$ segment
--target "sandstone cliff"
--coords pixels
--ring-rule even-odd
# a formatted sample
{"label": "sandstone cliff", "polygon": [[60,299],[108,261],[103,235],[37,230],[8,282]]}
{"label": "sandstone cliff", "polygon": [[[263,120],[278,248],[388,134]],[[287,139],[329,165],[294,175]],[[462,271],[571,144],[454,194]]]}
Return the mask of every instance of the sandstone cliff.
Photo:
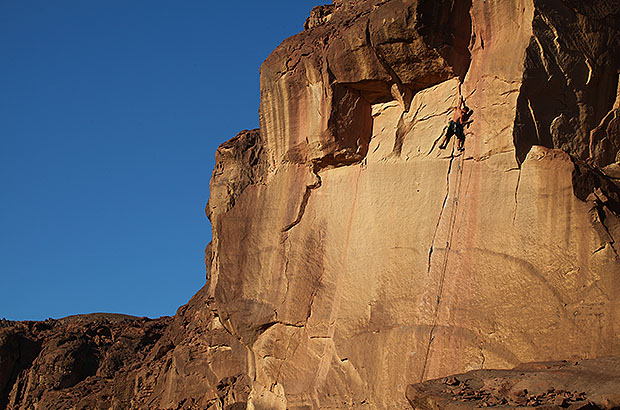
{"label": "sandstone cliff", "polygon": [[[309,30],[285,41],[261,67],[260,156],[253,164],[228,153],[225,168],[256,169],[254,180],[238,191],[227,174],[214,173],[209,211],[213,227],[209,285],[225,327],[248,347],[252,361],[252,404],[274,408],[368,406],[372,408],[402,408],[404,387],[412,382],[478,368],[510,368],[521,362],[614,355],[620,352],[618,231],[617,143],[619,29],[618,12],[615,2],[549,1],[394,1],[337,2],[328,19],[322,9],[308,20]],[[437,149],[437,141],[460,94],[475,111],[463,155]]]}
{"label": "sandstone cliff", "polygon": [[[244,131],[218,148],[207,210],[214,236],[206,251],[207,284],[174,318],[142,358],[107,376],[116,388],[94,408],[230,409],[407,408],[406,389],[409,384],[476,369],[512,368],[523,362],[589,358],[620,355],[620,187],[620,83],[620,18],[617,1],[549,0],[342,0],[314,9],[303,32],[284,41],[261,66],[260,130]],[[437,144],[460,95],[474,111],[463,154],[458,154],[452,142],[444,151]],[[32,401],[12,400],[10,408],[27,408]],[[17,387],[6,382],[8,398]],[[66,404],[39,408],[74,408]],[[82,400],[75,394],[71,406]]]}

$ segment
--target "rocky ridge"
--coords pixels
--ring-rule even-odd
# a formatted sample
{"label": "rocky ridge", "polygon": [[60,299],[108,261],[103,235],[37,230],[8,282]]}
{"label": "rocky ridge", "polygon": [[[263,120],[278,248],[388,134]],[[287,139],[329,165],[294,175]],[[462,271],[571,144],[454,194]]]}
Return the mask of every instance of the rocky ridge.
{"label": "rocky ridge", "polygon": [[135,368],[142,364],[157,341],[170,323],[170,317],[153,320],[122,315],[104,314],[74,316],[58,320],[49,319],[42,322],[13,322],[3,321],[0,325],[0,408],[44,408],[51,409],[74,408],[99,408],[109,403],[118,391],[119,386],[114,379],[122,369]]}
{"label": "rocky ridge", "polygon": [[[285,40],[261,66],[260,130],[244,131],[218,148],[207,210],[214,236],[206,251],[207,284],[172,320],[145,343],[128,344],[142,353],[107,374],[94,365],[74,380],[84,390],[57,404],[42,404],[47,391],[64,392],[62,385],[31,384],[38,393],[13,394],[24,390],[11,380],[27,378],[29,365],[19,365],[4,382],[9,408],[75,408],[83,399],[98,409],[211,409],[404,408],[434,400],[431,409],[445,405],[429,380],[477,369],[510,369],[522,363],[620,356],[620,265],[617,240],[620,236],[620,135],[617,121],[620,104],[620,18],[615,1],[541,0],[490,1],[340,0],[313,10],[302,33]],[[463,154],[457,154],[452,143],[445,152],[436,146],[460,95],[474,111]],[[484,396],[485,389],[456,376],[465,395]],[[580,391],[558,386],[553,389],[569,396],[561,406],[582,401]],[[106,357],[109,351],[97,346],[94,357]],[[0,351],[11,361],[11,347]],[[105,390],[106,400],[92,399]]]}

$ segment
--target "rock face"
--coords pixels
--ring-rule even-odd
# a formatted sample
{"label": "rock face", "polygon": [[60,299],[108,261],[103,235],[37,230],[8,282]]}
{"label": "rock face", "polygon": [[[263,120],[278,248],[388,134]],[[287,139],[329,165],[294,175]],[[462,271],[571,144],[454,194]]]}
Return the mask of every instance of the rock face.
{"label": "rock face", "polygon": [[[213,239],[206,252],[208,283],[172,320],[158,340],[144,350],[144,358],[118,369],[109,379],[114,387],[98,408],[227,409],[408,408],[404,390],[410,384],[475,369],[512,368],[522,362],[581,359],[620,355],[620,236],[619,91],[620,19],[616,0],[432,0],[341,0],[313,10],[305,31],[284,41],[262,65],[261,74],[260,130],[244,131],[218,149],[207,213],[213,226]],[[474,112],[462,155],[451,145],[440,151],[438,143],[460,95]],[[34,400],[16,400],[13,408],[26,408]],[[23,361],[8,353],[7,362]],[[87,367],[85,383],[95,365]]]}
{"label": "rock face", "polygon": [[[214,200],[208,209],[213,224],[209,292],[213,295],[225,327],[249,348],[253,359],[251,404],[258,408],[403,408],[405,385],[472,369],[513,367],[521,362],[593,357],[620,354],[619,324],[618,189],[610,172],[618,154],[617,141],[619,22],[615,2],[547,1],[389,1],[337,2],[328,19],[311,19],[310,29],[285,41],[261,67],[260,178],[238,191],[214,173],[211,198],[235,197],[235,206],[220,213]],[[437,143],[460,94],[475,111],[463,155],[437,149]],[[230,169],[254,167],[231,156]]]}

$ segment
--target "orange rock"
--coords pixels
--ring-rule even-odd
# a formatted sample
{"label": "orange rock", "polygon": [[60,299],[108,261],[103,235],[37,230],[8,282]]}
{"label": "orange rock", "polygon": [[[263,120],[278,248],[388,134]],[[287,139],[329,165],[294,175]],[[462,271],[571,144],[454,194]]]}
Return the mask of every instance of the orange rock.
{"label": "orange rock", "polygon": [[[620,319],[616,311],[618,214],[614,200],[596,203],[596,221],[583,193],[602,188],[602,198],[616,198],[617,186],[586,162],[589,141],[583,137],[613,105],[617,87],[617,26],[598,27],[601,37],[592,36],[588,16],[615,19],[603,5],[592,8],[579,3],[553,6],[525,0],[517,2],[457,2],[452,11],[448,3],[403,1],[345,3],[335,9],[328,20],[284,42],[261,67],[261,134],[267,170],[262,182],[245,188],[232,210],[213,215],[213,294],[223,319],[254,354],[256,377],[249,403],[278,403],[281,408],[359,406],[363,402],[376,408],[401,408],[406,383],[482,367],[508,368],[524,361],[619,354],[620,346],[613,330]],[[437,149],[438,141],[460,94],[475,111],[462,156]],[[580,81],[588,50],[607,48],[593,65],[589,84]],[[561,74],[536,86],[541,58]],[[580,131],[569,135],[551,123],[559,112]],[[564,110],[563,95],[575,95],[577,111]],[[612,92],[593,97],[604,82],[613,83]],[[555,41],[555,32],[566,34]]]}
{"label": "orange rock", "polygon": [[[261,66],[260,130],[244,131],[218,149],[207,210],[214,236],[206,252],[208,283],[177,315],[145,357],[112,374],[106,392],[120,408],[239,408],[260,409],[342,408],[399,409],[409,406],[404,393],[409,384],[474,369],[511,368],[522,362],[620,356],[620,278],[620,218],[618,107],[619,31],[617,1],[465,0],[342,0],[314,10],[303,32],[284,41]],[[438,144],[461,95],[475,112],[466,131],[465,152],[459,154],[452,143],[443,151]],[[475,399],[489,406],[509,404],[510,397],[491,397],[480,387],[459,386],[461,393],[453,405]],[[550,396],[534,392],[521,404],[538,405]],[[79,398],[101,390],[85,380]],[[421,408],[438,408],[438,400],[425,398]],[[0,383],[11,384],[0,371]],[[7,353],[7,364],[16,360]]]}

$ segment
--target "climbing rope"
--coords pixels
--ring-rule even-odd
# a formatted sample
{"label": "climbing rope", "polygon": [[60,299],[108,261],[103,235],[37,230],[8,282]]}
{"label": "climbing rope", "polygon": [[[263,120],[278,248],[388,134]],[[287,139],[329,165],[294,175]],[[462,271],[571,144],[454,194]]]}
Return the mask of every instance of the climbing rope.
{"label": "climbing rope", "polygon": [[[428,362],[431,346],[435,336],[434,333],[438,323],[439,311],[444,286],[450,251],[456,225],[459,195],[461,188],[464,160],[464,155],[463,151],[457,161],[456,178],[453,190],[451,209],[448,225],[448,235],[440,273],[439,286],[435,303],[435,310],[428,341],[420,381],[423,381],[427,371]],[[446,200],[450,195],[450,177],[452,170],[452,161],[454,161],[454,147],[456,142],[453,140],[452,144],[451,161],[448,171],[448,186]],[[435,239],[434,237],[431,246],[431,252],[429,256],[429,267],[428,274],[432,269],[432,254]],[[440,215],[440,219],[436,229],[438,229],[443,213],[443,209],[447,204],[445,199]]]}

